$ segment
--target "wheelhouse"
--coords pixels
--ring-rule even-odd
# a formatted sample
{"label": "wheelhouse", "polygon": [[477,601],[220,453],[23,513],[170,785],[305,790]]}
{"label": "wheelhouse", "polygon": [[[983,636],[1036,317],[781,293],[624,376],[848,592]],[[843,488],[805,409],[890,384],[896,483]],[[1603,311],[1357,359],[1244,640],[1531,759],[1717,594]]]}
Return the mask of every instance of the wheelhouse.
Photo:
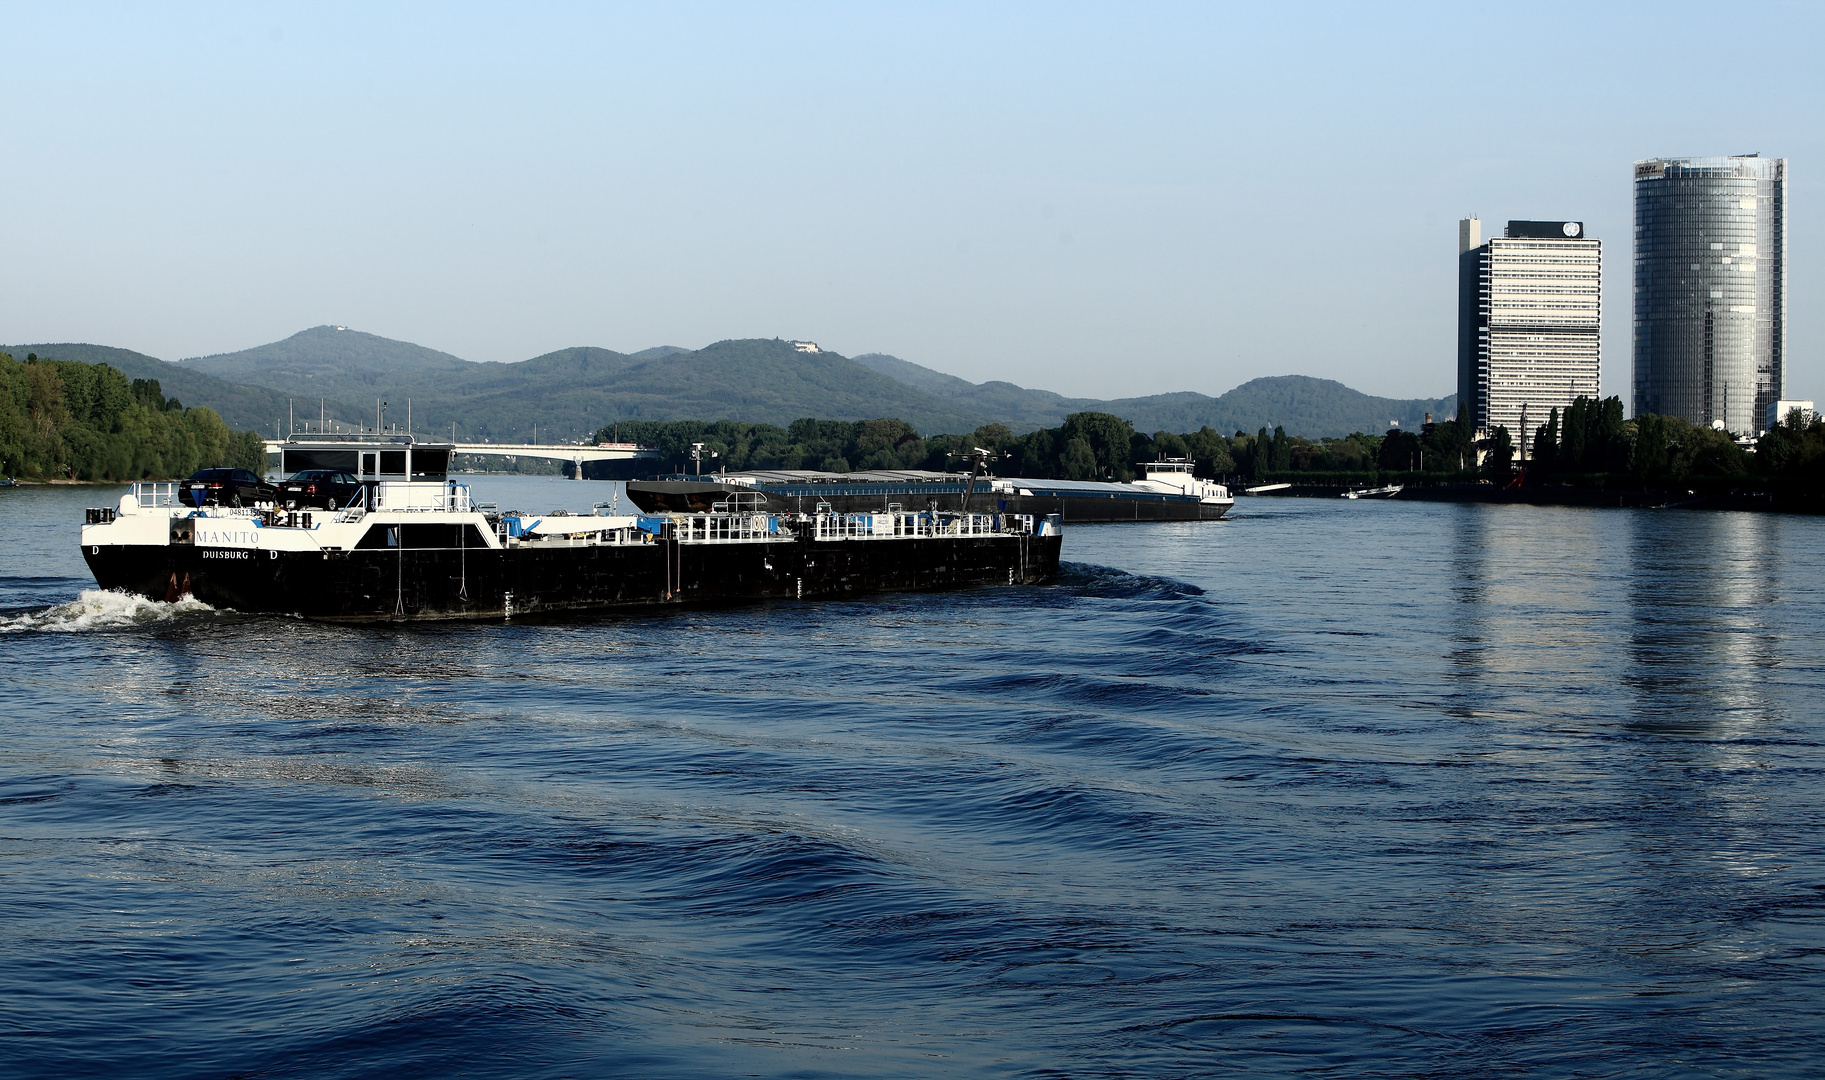
{"label": "wheelhouse", "polygon": [[364,483],[380,481],[441,482],[446,480],[454,447],[448,443],[426,443],[401,434],[335,435],[297,434],[286,440],[280,449],[282,474],[288,476],[307,470],[318,469],[349,473]]}

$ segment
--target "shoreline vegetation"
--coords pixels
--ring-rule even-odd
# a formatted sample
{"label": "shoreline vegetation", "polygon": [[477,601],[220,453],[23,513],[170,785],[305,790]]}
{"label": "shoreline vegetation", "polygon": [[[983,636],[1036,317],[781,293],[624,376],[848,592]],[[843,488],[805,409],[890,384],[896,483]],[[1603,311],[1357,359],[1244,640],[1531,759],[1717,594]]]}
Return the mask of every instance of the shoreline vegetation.
{"label": "shoreline vegetation", "polygon": [[1792,414],[1746,449],[1728,432],[1653,413],[1624,421],[1621,400],[1580,397],[1562,413],[1556,407],[1528,438],[1529,460],[1519,462],[1515,437],[1502,426],[1480,444],[1455,419],[1426,425],[1422,430],[1316,439],[1288,435],[1282,428],[1226,436],[1205,426],[1196,432],[1140,432],[1119,416],[1090,412],[1070,414],[1062,425],[1017,435],[1004,424],[988,424],[967,435],[920,436],[909,424],[891,419],[852,422],[803,419],[786,427],[726,421],[625,421],[600,428],[598,441],[635,441],[662,449],[656,472],[689,473],[691,444],[704,443],[704,473],[758,469],[810,469],[837,473],[889,469],[959,470],[978,446],[989,451],[997,474],[1048,479],[1131,481],[1144,462],[1167,456],[1193,458],[1197,475],[1242,489],[1256,485],[1290,483],[1275,495],[1334,495],[1353,489],[1402,484],[1401,498],[1596,506],[1704,506],[1825,512],[1825,422]]}
{"label": "shoreline vegetation", "polygon": [[111,482],[180,479],[208,466],[245,467],[264,472],[266,456],[262,437],[254,431],[234,432],[210,407],[186,407],[175,398],[165,398],[157,380],[131,380],[108,364],[45,360],[31,354],[22,362],[0,351],[0,475],[32,482]]}
{"label": "shoreline vegetation", "polygon": [[[1794,412],[1747,446],[1723,430],[1651,413],[1625,421],[1619,397],[1597,400],[1580,396],[1563,413],[1555,408],[1529,438],[1530,459],[1518,462],[1513,436],[1502,426],[1482,446],[1474,446],[1455,420],[1433,425],[1424,433],[1389,432],[1378,448],[1379,471],[1346,473],[1269,468],[1249,482],[1292,484],[1273,494],[1319,496],[1338,494],[1353,487],[1403,484],[1399,498],[1435,501],[1515,502],[1545,505],[1763,509],[1812,513],[1825,512],[1825,421]],[[1481,467],[1462,468],[1481,457]]]}

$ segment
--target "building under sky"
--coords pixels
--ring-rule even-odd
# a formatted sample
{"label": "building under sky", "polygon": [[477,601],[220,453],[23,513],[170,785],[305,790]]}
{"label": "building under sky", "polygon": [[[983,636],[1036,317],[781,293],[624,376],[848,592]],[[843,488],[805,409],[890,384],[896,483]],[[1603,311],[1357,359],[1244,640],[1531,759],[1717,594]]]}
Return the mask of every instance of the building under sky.
{"label": "building under sky", "polygon": [[1480,220],[1468,217],[1459,223],[1459,418],[1481,434],[1505,426],[1519,445],[1528,427],[1539,427],[1553,407],[1566,408],[1578,395],[1601,396],[1601,241],[1586,237],[1582,221],[1509,221],[1502,237],[1482,241]]}
{"label": "building under sky", "polygon": [[1719,423],[1732,432],[1749,435],[1765,429],[1770,408],[1784,397],[1786,368],[1786,160],[1751,156],[1650,159],[1635,163],[1635,224],[1633,374],[1634,412],[1681,416],[1695,423]]}

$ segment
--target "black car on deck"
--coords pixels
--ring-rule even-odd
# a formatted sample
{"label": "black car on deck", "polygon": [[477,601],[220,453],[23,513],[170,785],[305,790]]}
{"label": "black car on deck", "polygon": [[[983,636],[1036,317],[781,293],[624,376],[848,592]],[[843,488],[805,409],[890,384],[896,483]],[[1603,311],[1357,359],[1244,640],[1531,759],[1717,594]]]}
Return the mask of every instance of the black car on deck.
{"label": "black car on deck", "polygon": [[181,502],[198,507],[209,505],[252,506],[257,503],[277,501],[278,488],[247,469],[213,468],[199,470],[181,484]]}
{"label": "black car on deck", "polygon": [[361,491],[362,485],[354,475],[343,471],[327,469],[306,469],[298,472],[279,484],[279,499],[289,509],[302,506],[317,507],[334,510],[347,506]]}

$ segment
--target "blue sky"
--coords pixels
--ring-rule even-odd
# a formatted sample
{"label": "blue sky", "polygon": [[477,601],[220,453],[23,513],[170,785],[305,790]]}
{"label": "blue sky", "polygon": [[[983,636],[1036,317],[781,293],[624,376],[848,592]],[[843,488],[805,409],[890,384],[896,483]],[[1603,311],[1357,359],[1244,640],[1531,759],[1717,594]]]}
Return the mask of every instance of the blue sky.
{"label": "blue sky", "polygon": [[0,6],[7,57],[0,108],[0,341],[94,341],[176,358],[247,347],[330,321],[483,360],[515,360],[580,343],[625,350],[753,336],[807,337],[848,355],[879,350],[958,375],[1105,397],[1182,390],[1218,393],[1255,376],[1305,372],[1385,395],[1428,396],[1454,391],[1456,218],[1581,218],[1605,245],[1605,392],[1629,397],[1630,163],[1643,156],[1759,152],[1791,159],[1791,395],[1825,399],[1820,333],[1825,4],[1404,5],[1380,11],[1337,5],[324,5]]}

